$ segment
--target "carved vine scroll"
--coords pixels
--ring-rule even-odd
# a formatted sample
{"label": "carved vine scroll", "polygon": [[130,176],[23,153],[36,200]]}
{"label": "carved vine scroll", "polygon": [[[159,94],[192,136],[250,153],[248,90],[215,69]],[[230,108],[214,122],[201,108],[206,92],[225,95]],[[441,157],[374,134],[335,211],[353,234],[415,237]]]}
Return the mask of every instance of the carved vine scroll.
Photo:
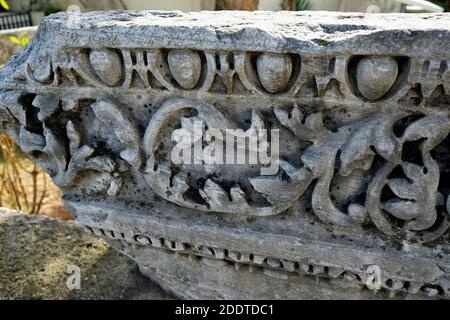
{"label": "carved vine scroll", "polygon": [[[61,189],[71,188],[87,176],[93,181],[102,181],[103,189],[97,191],[109,196],[118,195],[127,175],[134,174],[145,181],[158,196],[179,206],[209,213],[263,217],[288,213],[300,202],[309,202],[315,216],[326,225],[348,227],[372,224],[383,233],[415,242],[429,242],[442,236],[448,230],[450,206],[448,164],[450,125],[448,103],[450,88],[449,60],[382,55],[303,55],[296,53],[235,50],[180,48],[64,47],[57,51],[33,52],[15,72],[15,85],[3,84],[0,94],[1,112],[7,123],[4,128],[16,138],[22,149],[44,166]],[[235,177],[220,178],[220,166],[200,164],[200,169],[173,163],[168,154],[171,134],[180,127],[191,131],[195,120],[204,128],[240,130],[247,139],[252,135],[252,130],[277,128],[281,133],[281,140],[290,142],[283,149],[278,172],[262,176],[250,167],[235,171]],[[337,193],[341,179],[354,179],[354,190]],[[349,119],[329,114],[335,109],[350,110]],[[157,107],[145,114],[142,110],[153,104]],[[90,133],[92,127],[100,133],[94,137]]]}

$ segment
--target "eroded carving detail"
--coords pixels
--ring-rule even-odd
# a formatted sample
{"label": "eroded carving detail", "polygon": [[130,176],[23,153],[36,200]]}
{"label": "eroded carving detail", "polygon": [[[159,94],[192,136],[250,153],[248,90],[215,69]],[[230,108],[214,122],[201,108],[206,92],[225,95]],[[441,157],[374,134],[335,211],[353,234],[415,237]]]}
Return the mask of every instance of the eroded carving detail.
{"label": "eroded carving detail", "polygon": [[[105,128],[111,128],[123,148],[119,156],[141,174],[156,193],[165,199],[183,206],[203,211],[246,214],[264,216],[281,213],[294,205],[312,184],[313,188],[311,203],[314,213],[325,223],[342,226],[361,225],[369,218],[383,233],[404,235],[400,228],[421,235],[408,237],[412,241],[431,241],[447,230],[448,226],[444,195],[438,193],[439,167],[429,152],[448,135],[448,113],[425,115],[419,111],[413,111],[425,118],[412,123],[401,138],[393,133],[394,124],[408,117],[408,113],[393,110],[382,115],[371,115],[332,131],[323,124],[321,111],[305,116],[298,105],[294,103],[292,108],[274,107],[268,119],[254,110],[249,131],[257,127],[266,128],[265,123],[271,116],[294,135],[300,143],[310,143],[301,153],[299,165],[281,159],[279,173],[273,176],[256,176],[250,173],[247,177],[248,186],[244,188],[237,183],[228,187],[207,176],[215,170],[206,168],[204,175],[194,174],[185,168],[175,168],[168,157],[162,158],[158,153],[162,142],[172,135],[166,129],[176,120],[182,127],[195,120],[199,120],[207,127],[221,129],[243,129],[216,107],[196,100],[175,99],[166,101],[152,117],[144,135],[138,128],[133,116],[111,101],[101,100],[90,104],[95,116]],[[52,78],[59,84],[58,76],[53,77],[52,65],[59,77],[72,79],[74,84],[132,87],[138,78],[146,87],[153,88],[156,80],[165,89],[175,90],[174,82],[184,89],[208,90],[219,76],[225,84],[227,93],[234,92],[234,81],[241,80],[243,87],[256,94],[266,91],[270,93],[285,92],[292,81],[293,70],[301,70],[300,66],[293,67],[294,60],[288,55],[236,53],[222,53],[206,52],[204,62],[196,51],[188,50],[120,50],[76,50],[68,54],[70,63],[63,67],[44,58],[48,69],[37,70],[32,60],[27,65],[29,80],[45,85],[50,83]],[[73,123],[69,121],[66,125],[70,154],[66,154],[64,141],[59,142],[51,129],[43,125],[41,135],[22,127],[20,135],[23,147],[28,152],[38,151],[54,159],[51,167],[59,186],[67,186],[74,180],[78,171],[87,169],[112,174],[110,193],[116,193],[119,185],[114,160],[108,157],[90,159],[96,148],[86,146],[76,149],[81,142]],[[398,61],[391,57],[362,57],[357,61],[355,85],[363,96],[370,100],[378,100],[388,92],[399,76]],[[375,175],[367,187],[365,200],[347,204],[344,211],[331,199],[330,190],[335,174],[345,177],[362,170]],[[350,92],[346,87],[353,82],[345,80],[350,58],[338,58],[328,59],[330,76],[316,76],[318,91],[324,93],[337,80],[339,93],[348,96]],[[78,101],[38,95],[32,104],[40,109],[37,117],[44,122],[62,106],[64,112],[77,109]],[[423,159],[423,167],[402,160],[402,146],[407,142],[427,139],[419,148]],[[422,76],[428,76],[435,71],[438,86],[443,84],[446,62],[433,63],[424,61]],[[381,200],[386,185],[398,198],[385,201]],[[399,228],[393,227],[386,214],[407,223]],[[405,175],[403,179],[388,177],[400,167]],[[254,192],[268,203],[262,205],[250,200]],[[301,71],[293,87],[297,93],[304,81],[297,80],[303,76]],[[376,156],[386,162],[383,167],[374,170]],[[197,112],[196,117],[185,117],[185,112]],[[441,207],[444,211],[438,215],[436,207]],[[256,59],[256,69],[251,64],[251,59]],[[122,76],[122,60],[126,68]],[[439,228],[434,225],[439,220]],[[425,231],[433,228],[430,234]]]}
{"label": "eroded carving detail", "polygon": [[[266,276],[273,277],[283,280],[288,280],[290,276],[301,275],[314,277],[319,281],[323,279],[335,281],[343,281],[358,284],[367,289],[371,273],[359,270],[353,270],[303,261],[294,261],[259,255],[251,253],[238,252],[226,249],[201,245],[166,239],[160,236],[137,234],[125,235],[124,231],[109,230],[86,226],[88,231],[106,239],[127,241],[142,246],[149,246],[169,252],[173,252],[186,256],[190,259],[200,259],[204,265],[223,268],[230,264],[237,270],[247,267],[249,272],[263,272]],[[391,297],[401,292],[406,292],[412,294],[420,294],[432,297],[437,296],[442,297],[448,295],[446,289],[449,285],[445,281],[441,283],[426,283],[410,280],[381,277],[380,289],[387,291]]]}
{"label": "eroded carving detail", "polygon": [[[450,210],[450,112],[450,77],[447,41],[437,45],[426,33],[434,33],[436,39],[447,39],[450,33],[440,17],[418,40],[426,50],[410,48],[409,24],[394,34],[398,42],[389,47],[377,37],[390,32],[383,24],[353,25],[345,17],[333,18],[334,24],[322,23],[321,31],[313,30],[298,21],[301,37],[277,25],[275,33],[264,31],[255,23],[241,28],[239,20],[234,31],[191,25],[182,32],[182,39],[168,37],[174,32],[166,24],[171,17],[158,17],[165,22],[147,25],[138,19],[135,33],[122,32],[138,18],[117,13],[122,29],[113,40],[96,34],[93,27],[86,29],[87,38],[64,26],[58,17],[45,21],[67,35],[53,47],[45,27],[40,37],[44,44],[31,46],[17,55],[0,73],[0,124],[2,129],[14,137],[22,149],[46,169],[64,192],[68,203],[102,201],[118,208],[130,208],[149,219],[156,217],[147,230],[183,220],[167,233],[188,229],[190,224],[201,226],[243,227],[252,237],[252,254],[234,250],[233,246],[194,248],[193,244],[140,234],[132,241],[194,256],[207,256],[263,268],[267,275],[285,278],[278,270],[345,277],[359,282],[365,280],[355,270],[324,263],[311,264],[259,254],[260,247],[273,240],[268,235],[292,236],[297,246],[311,241],[338,242],[347,246],[353,241],[362,247],[367,240],[373,248],[395,245],[420,250],[435,258],[435,249],[447,248]],[[194,164],[176,163],[171,158],[174,132],[181,129],[194,138],[183,147],[212,146],[201,135],[209,129],[232,130],[231,138],[249,141],[255,137],[255,130],[277,130],[280,137],[278,171],[267,176],[261,173],[262,164],[247,164],[230,166],[194,159]],[[386,279],[386,288],[414,293],[420,291],[442,295],[446,289],[431,281],[413,285],[401,277]],[[95,219],[114,220],[124,212],[100,211]],[[260,146],[247,144],[243,153],[260,152]],[[277,150],[271,138],[265,137],[270,151]],[[266,40],[260,43],[248,38],[251,33]],[[192,231],[188,238],[200,240],[203,236]],[[155,37],[141,38],[141,28]],[[202,134],[195,136],[195,125],[200,125]],[[316,255],[323,255],[333,251],[331,246]],[[117,234],[105,229],[100,235]],[[428,19],[412,18],[428,25]],[[89,15],[88,24],[97,24]],[[239,229],[241,239],[248,237]]]}

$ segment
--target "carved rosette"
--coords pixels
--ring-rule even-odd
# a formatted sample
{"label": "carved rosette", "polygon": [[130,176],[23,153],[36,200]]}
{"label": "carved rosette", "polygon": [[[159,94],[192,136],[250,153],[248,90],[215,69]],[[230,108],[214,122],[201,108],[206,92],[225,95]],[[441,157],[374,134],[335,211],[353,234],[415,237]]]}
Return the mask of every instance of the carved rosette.
{"label": "carved rosette", "polygon": [[[24,51],[4,69],[0,87],[0,112],[4,129],[16,139],[20,147],[48,171],[57,185],[71,197],[99,197],[108,201],[122,201],[122,193],[132,202],[142,183],[167,205],[229,219],[256,219],[268,222],[287,216],[307,215],[304,208],[310,208],[315,220],[325,229],[360,233],[368,229],[381,239],[388,237],[400,243],[422,243],[442,240],[449,227],[450,201],[449,166],[450,120],[449,103],[450,81],[450,57],[396,54],[374,46],[363,53],[322,51],[310,52],[288,47],[267,52],[239,47],[212,47],[202,42],[197,46],[148,46],[95,44],[91,47],[68,43],[51,48],[34,46]],[[271,175],[261,175],[261,165],[223,165],[172,163],[170,153],[173,147],[172,134],[177,129],[193,130],[194,122],[201,123],[202,129],[239,130],[246,139],[257,129],[277,129],[281,133],[279,171]],[[13,80],[3,76],[12,73]]]}

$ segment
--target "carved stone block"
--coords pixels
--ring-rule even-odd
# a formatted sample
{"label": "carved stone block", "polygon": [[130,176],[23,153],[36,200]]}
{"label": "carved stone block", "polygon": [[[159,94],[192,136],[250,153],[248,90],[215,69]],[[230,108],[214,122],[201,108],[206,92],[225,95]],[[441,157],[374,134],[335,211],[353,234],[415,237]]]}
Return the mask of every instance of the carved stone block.
{"label": "carved stone block", "polygon": [[[450,17],[444,14],[426,15],[375,15],[332,13],[205,12],[197,13],[165,12],[107,12],[77,15],[62,13],[45,18],[30,45],[13,57],[0,73],[0,117],[2,130],[14,137],[22,149],[46,170],[64,193],[64,202],[79,222],[136,261],[145,274],[182,298],[324,298],[428,296],[446,298],[450,295],[449,217],[450,209]],[[184,154],[182,161],[174,161],[174,149]],[[241,147],[234,145],[240,139],[245,142]]]}

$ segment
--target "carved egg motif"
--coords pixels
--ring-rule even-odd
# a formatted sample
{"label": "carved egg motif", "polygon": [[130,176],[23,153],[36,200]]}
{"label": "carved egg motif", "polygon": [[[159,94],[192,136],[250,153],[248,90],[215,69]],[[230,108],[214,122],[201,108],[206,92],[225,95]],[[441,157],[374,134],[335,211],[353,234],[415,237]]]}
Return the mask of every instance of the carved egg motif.
{"label": "carved egg motif", "polygon": [[268,53],[264,53],[259,56],[257,60],[257,71],[259,79],[262,85],[268,92],[273,93],[277,93],[285,90],[288,84],[291,77],[292,71],[292,59],[289,55],[281,54]]}
{"label": "carved egg motif", "polygon": [[168,62],[169,68],[173,76],[179,85],[185,89],[189,90],[194,88],[198,83],[200,79],[202,66],[201,61],[200,55],[198,53],[191,50],[171,50],[168,55]]}
{"label": "carved egg motif", "polygon": [[33,56],[31,60],[28,62],[28,66],[33,75],[34,79],[42,83],[47,83],[51,81],[53,77],[53,73],[51,59],[46,55],[44,56]]}
{"label": "carved egg motif", "polygon": [[105,49],[103,50],[93,50],[89,55],[89,60],[92,67],[98,76],[103,82],[109,86],[115,86],[119,83],[122,78],[122,61],[120,56],[117,52]]}
{"label": "carved egg motif", "polygon": [[381,98],[390,90],[398,76],[398,63],[393,57],[377,57],[373,56],[371,57],[366,57],[361,59],[358,63],[356,71],[356,75],[357,85],[360,92],[364,97],[370,100],[377,100]]}

